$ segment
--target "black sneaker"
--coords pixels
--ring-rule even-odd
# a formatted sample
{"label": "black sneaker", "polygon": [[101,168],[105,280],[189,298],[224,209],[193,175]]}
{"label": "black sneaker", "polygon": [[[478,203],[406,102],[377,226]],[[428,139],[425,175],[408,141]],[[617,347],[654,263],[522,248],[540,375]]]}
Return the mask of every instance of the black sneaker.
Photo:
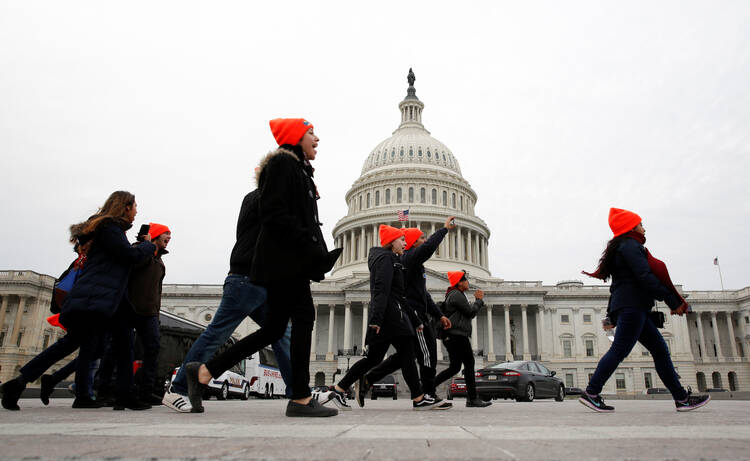
{"label": "black sneaker", "polygon": [[147,410],[153,408],[150,404],[141,401],[134,397],[123,399],[116,399],[113,406],[113,410],[121,411],[125,409],[136,410]]}
{"label": "black sneaker", "polygon": [[466,403],[466,407],[483,408],[492,405],[492,402],[486,401],[488,402],[486,402],[481,399],[477,397],[472,399],[467,398]]}
{"label": "black sneaker", "polygon": [[420,402],[412,401],[413,405],[413,409],[418,411],[425,410],[431,410],[436,408],[437,403],[433,397],[425,394]]}
{"label": "black sneaker", "polygon": [[328,417],[338,415],[338,410],[334,408],[325,407],[317,399],[311,399],[308,404],[301,404],[290,400],[287,405],[286,414],[287,417]]}
{"label": "black sneaker", "polygon": [[357,402],[360,407],[364,407],[366,395],[369,390],[370,384],[367,379],[366,375],[362,375],[354,384],[354,392],[355,398]]}
{"label": "black sneaker", "polygon": [[2,394],[1,404],[4,409],[15,411],[19,411],[18,401],[26,385],[21,383],[18,378],[15,378],[2,384],[0,387]]}
{"label": "black sneaker", "polygon": [[579,398],[579,402],[591,409],[598,412],[602,412],[609,413],[614,412],[614,407],[606,405],[600,395],[593,396],[584,391]]}
{"label": "black sneaker", "polygon": [[435,406],[434,404],[433,409],[440,410],[444,410],[451,409],[453,406],[451,402],[447,402],[442,399],[436,395],[434,394],[424,394],[427,395],[435,401]]}
{"label": "black sneaker", "polygon": [[104,406],[101,402],[87,398],[76,398],[72,404],[72,408],[77,409],[94,409],[101,408]]}
{"label": "black sneaker", "polygon": [[693,410],[701,407],[707,404],[710,400],[710,395],[700,395],[692,396],[689,391],[686,399],[682,401],[675,401],[676,411],[680,412],[684,412]]}
{"label": "black sneaker", "polygon": [[348,404],[346,398],[345,393],[337,390],[333,387],[329,392],[326,398],[320,403],[324,404],[331,401],[337,406],[339,410],[347,411],[351,411],[352,407]]}
{"label": "black sneaker", "polygon": [[191,404],[191,413],[200,413],[204,412],[204,408],[202,405],[202,399],[206,386],[200,383],[198,379],[198,373],[201,363],[199,362],[190,362],[185,365],[185,369],[188,392],[188,398]]}
{"label": "black sneaker", "polygon": [[52,375],[44,374],[41,378],[40,398],[42,402],[45,406],[49,404],[49,399],[54,390],[54,386],[55,384],[52,379]]}

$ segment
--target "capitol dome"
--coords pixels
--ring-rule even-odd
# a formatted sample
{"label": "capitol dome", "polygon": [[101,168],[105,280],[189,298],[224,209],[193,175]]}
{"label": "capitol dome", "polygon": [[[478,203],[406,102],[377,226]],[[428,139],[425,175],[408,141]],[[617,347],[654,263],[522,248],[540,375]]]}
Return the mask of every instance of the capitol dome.
{"label": "capitol dome", "polygon": [[[419,227],[427,236],[441,227],[448,216],[456,216],[458,228],[448,234],[432,259],[426,264],[427,268],[442,272],[450,270],[464,269],[477,275],[489,276],[487,246],[490,233],[486,223],[473,213],[477,197],[470,185],[463,177],[457,160],[449,148],[432,136],[422,123],[423,104],[416,96],[414,73],[410,69],[408,79],[409,84],[406,97],[399,104],[400,124],[390,137],[378,144],[366,158],[360,175],[346,195],[349,213],[336,224],[333,230],[335,246],[345,248],[332,272],[332,276],[343,276],[358,271],[367,272],[367,255],[369,248],[378,244],[378,225],[385,224],[400,227]],[[409,210],[410,222],[398,222],[398,210]]]}

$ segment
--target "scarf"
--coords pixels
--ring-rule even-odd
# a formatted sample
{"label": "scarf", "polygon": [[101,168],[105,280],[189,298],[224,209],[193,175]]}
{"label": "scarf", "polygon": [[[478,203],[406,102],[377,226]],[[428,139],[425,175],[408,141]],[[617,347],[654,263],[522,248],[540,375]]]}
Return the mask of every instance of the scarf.
{"label": "scarf", "polygon": [[[663,284],[674,294],[681,300],[681,305],[672,312],[680,314],[687,312],[688,308],[687,303],[677,290],[670,278],[666,264],[662,261],[654,257],[647,248],[645,248],[649,267],[651,271],[657,278]],[[639,233],[631,231],[623,235],[626,237],[631,238],[637,241],[642,245],[646,243],[646,237]],[[591,277],[604,280],[600,273],[600,267],[595,272],[591,273],[584,271],[582,273]]]}

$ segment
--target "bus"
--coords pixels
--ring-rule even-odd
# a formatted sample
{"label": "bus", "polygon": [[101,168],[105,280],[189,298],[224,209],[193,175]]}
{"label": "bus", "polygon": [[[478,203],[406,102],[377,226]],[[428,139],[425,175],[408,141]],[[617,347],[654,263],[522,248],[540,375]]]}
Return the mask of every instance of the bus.
{"label": "bus", "polygon": [[271,398],[284,397],[286,394],[286,386],[282,378],[275,355],[271,347],[265,347],[242,362],[243,375],[250,381],[250,392],[258,397]]}

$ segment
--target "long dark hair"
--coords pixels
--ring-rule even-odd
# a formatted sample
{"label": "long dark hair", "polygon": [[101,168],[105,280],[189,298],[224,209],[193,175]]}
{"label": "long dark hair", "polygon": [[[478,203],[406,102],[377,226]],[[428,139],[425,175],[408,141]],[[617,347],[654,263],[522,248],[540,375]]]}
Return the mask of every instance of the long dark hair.
{"label": "long dark hair", "polygon": [[90,234],[94,232],[102,222],[108,219],[123,219],[126,215],[128,208],[133,206],[135,202],[135,197],[132,193],[125,191],[114,191],[107,199],[103,205],[94,216],[90,217],[87,221],[71,226],[71,242],[75,238],[83,234]]}
{"label": "long dark hair", "polygon": [[608,243],[600,258],[598,268],[595,276],[606,282],[611,276],[614,269],[615,263],[616,252],[622,241],[628,237],[625,234],[612,238]]}

